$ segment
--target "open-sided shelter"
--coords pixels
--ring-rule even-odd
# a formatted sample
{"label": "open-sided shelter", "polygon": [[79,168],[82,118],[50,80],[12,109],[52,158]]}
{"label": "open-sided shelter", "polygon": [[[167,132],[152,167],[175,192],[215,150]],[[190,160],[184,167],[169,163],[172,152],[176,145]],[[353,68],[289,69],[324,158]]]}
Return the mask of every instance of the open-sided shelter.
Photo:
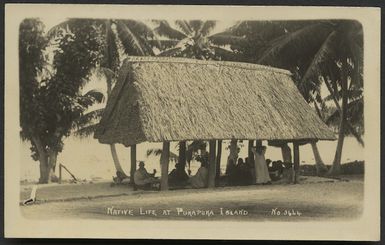
{"label": "open-sided shelter", "polygon": [[[302,97],[291,78],[290,72],[281,69],[246,63],[219,61],[207,61],[179,58],[139,57],[129,57],[124,62],[119,74],[117,83],[114,88],[94,136],[101,143],[107,144],[120,143],[135,150],[135,145],[144,142],[163,142],[165,154],[161,157],[162,167],[163,190],[167,178],[169,142],[174,141],[199,140],[206,140],[210,142],[210,179],[209,183],[213,183],[212,170],[215,174],[215,140],[266,140],[273,141],[294,142],[294,152],[295,166],[299,164],[298,151],[298,145],[302,142],[322,140],[335,140],[334,134],[322,121]],[[136,169],[132,167],[131,173]]]}

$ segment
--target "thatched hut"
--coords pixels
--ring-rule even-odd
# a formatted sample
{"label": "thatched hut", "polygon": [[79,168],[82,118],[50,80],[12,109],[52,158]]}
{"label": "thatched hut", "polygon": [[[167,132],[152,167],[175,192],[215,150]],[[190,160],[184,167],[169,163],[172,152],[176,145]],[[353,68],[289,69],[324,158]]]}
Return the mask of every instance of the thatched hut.
{"label": "thatched hut", "polygon": [[[97,130],[94,136],[101,143],[107,144],[120,143],[126,146],[134,146],[142,142],[164,142],[165,152],[169,151],[169,142],[173,141],[200,140],[210,141],[210,150],[215,152],[215,140],[227,140],[231,139],[248,140],[264,140],[296,143],[294,148],[295,160],[298,153],[298,145],[302,142],[321,140],[334,140],[335,136],[320,119],[302,97],[292,80],[290,71],[253,64],[233,62],[215,61],[206,61],[178,58],[131,57],[125,60],[120,72],[117,83],[112,92]],[[162,164],[168,164],[167,154],[161,158]],[[211,161],[216,159],[214,153]]]}

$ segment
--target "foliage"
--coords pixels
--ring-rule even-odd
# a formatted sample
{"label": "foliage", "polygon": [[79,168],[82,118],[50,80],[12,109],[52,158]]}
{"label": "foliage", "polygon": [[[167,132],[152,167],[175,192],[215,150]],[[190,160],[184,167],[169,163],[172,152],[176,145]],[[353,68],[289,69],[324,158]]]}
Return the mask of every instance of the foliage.
{"label": "foliage", "polygon": [[159,56],[180,57],[192,58],[206,60],[236,60],[236,54],[230,50],[224,48],[224,46],[228,44],[227,39],[230,43],[230,37],[226,37],[218,35],[209,35],[216,25],[216,21],[209,21],[193,20],[189,21],[183,20],[178,20],[174,21],[175,27],[172,27],[169,22],[163,20],[155,21],[159,25],[154,30],[156,34],[160,36],[160,43],[163,48]]}
{"label": "foliage", "polygon": [[[52,61],[41,55],[48,46],[48,38],[43,36],[42,24],[36,19],[25,19],[20,26],[20,71],[21,77],[20,82],[21,92],[20,96],[21,102],[21,117],[22,138],[33,141],[32,152],[35,160],[46,151],[60,152],[63,147],[63,138],[69,135],[74,125],[74,121],[78,119],[88,107],[102,100],[103,96],[95,90],[84,94],[80,91],[89,78],[91,70],[99,59],[98,51],[101,44],[99,37],[100,30],[97,26],[78,21],[76,27],[70,31],[63,29],[49,36],[50,46],[54,48]],[[47,67],[49,62],[51,73],[43,74],[39,77],[30,71],[42,70],[44,60]],[[39,152],[37,142],[33,138],[37,139],[44,150]],[[35,35],[29,34],[34,32],[38,40],[27,37]],[[34,60],[39,57],[38,62],[30,64],[30,59]],[[28,52],[32,44],[33,52]],[[30,87],[34,89],[26,89]]]}
{"label": "foliage", "polygon": [[[162,149],[158,148],[153,148],[155,149],[148,149],[146,153],[146,155],[147,157],[152,155],[155,156],[160,156],[162,153],[163,152]],[[175,162],[179,161],[178,160],[178,155],[170,151],[170,159]]]}
{"label": "foliage", "polygon": [[[101,30],[98,37],[101,41],[101,45],[98,51],[99,57],[98,62],[94,65],[96,75],[106,81],[107,85],[107,92],[106,96],[107,100],[116,81],[118,71],[122,62],[121,53],[124,55],[154,55],[153,47],[161,47],[153,30],[144,23],[136,20],[110,19],[94,19],[92,25],[98,26]],[[95,130],[102,115],[103,109],[99,109],[88,113],[76,121],[77,129],[74,133],[75,136],[86,137],[92,135]],[[65,27],[71,30],[77,26],[73,24],[75,19],[71,19],[53,28]],[[78,20],[83,22],[86,24],[88,20]]]}
{"label": "foliage", "polygon": [[[362,140],[359,136],[363,131],[363,83],[362,78],[363,56],[363,40],[362,27],[359,22],[348,20],[316,20],[312,21],[249,21],[241,22],[225,32],[241,37],[245,40],[234,44],[230,46],[236,52],[240,53],[245,61],[278,67],[290,70],[298,88],[307,102],[315,104],[316,110],[321,110],[325,108],[325,101],[334,100],[339,103],[342,98],[341,76],[342,68],[346,66],[347,74],[350,85],[346,93],[350,100],[347,121],[351,125],[346,132],[355,135],[358,141]],[[322,117],[326,122],[335,126],[341,110],[336,106],[334,113],[329,117]],[[321,98],[320,89],[322,84],[327,84],[330,94],[325,98]]]}
{"label": "foliage", "polygon": [[37,19],[26,19],[20,24],[19,31],[19,56],[20,96],[20,115],[21,137],[25,140],[31,139],[34,132],[38,132],[38,128],[45,128],[44,113],[41,109],[44,107],[41,100],[40,83],[40,77],[43,71],[45,63],[44,51],[48,45],[48,41],[44,34],[44,26],[42,22]]}

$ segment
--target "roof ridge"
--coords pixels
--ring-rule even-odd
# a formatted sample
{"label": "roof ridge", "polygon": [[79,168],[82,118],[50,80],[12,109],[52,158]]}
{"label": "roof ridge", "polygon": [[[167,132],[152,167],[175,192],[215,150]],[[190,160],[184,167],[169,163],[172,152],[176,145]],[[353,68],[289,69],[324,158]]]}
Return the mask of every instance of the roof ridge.
{"label": "roof ridge", "polygon": [[168,63],[182,63],[189,64],[210,65],[208,64],[215,65],[219,65],[223,66],[236,67],[245,69],[256,70],[268,70],[289,75],[293,75],[290,71],[274,67],[257,64],[243,62],[225,61],[203,60],[193,59],[189,58],[173,57],[164,57],[144,56],[128,56],[125,60],[125,62],[145,62]]}

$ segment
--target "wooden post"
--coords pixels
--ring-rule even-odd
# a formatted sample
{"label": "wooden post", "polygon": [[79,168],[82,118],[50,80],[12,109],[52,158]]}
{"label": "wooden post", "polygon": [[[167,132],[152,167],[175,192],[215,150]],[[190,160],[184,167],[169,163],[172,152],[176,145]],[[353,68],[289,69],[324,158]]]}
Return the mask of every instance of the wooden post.
{"label": "wooden post", "polygon": [[161,160],[161,191],[165,191],[168,190],[168,176],[169,164],[170,146],[170,142],[163,142],[163,147],[160,162]]}
{"label": "wooden post", "polygon": [[216,166],[216,160],[215,162],[216,156],[216,141],[214,140],[210,140],[209,143],[209,170],[208,183],[208,187],[211,188],[215,187]]}
{"label": "wooden post", "polygon": [[291,150],[287,143],[285,143],[281,146],[281,150],[283,162],[291,163],[292,161],[292,160]]}
{"label": "wooden post", "polygon": [[134,176],[136,169],[136,145],[131,145],[130,148],[130,155],[131,159],[130,170],[130,183],[133,184],[134,184]]}
{"label": "wooden post", "polygon": [[248,164],[250,171],[249,169],[251,176],[251,184],[256,184],[256,179],[255,164],[255,160],[254,155],[252,151],[252,149],[254,146],[254,140],[249,140],[248,145],[248,161],[250,161],[245,164]]}
{"label": "wooden post", "polygon": [[254,140],[249,140],[248,143],[248,160],[251,162],[247,163],[246,164],[254,163],[254,155],[252,151],[252,147],[254,147]]}
{"label": "wooden post", "polygon": [[299,177],[299,169],[300,161],[299,148],[299,144],[295,142],[293,142],[294,159],[293,172],[293,182],[295,185],[298,181]]}
{"label": "wooden post", "polygon": [[[258,165],[262,164],[266,164],[264,158],[264,156],[262,160],[261,157],[256,156],[258,157],[254,158],[254,163],[253,180],[252,184],[258,184],[257,177],[258,179],[258,174],[260,174],[261,173],[257,173],[259,168],[258,169]],[[263,146],[262,144],[262,140],[256,140],[255,144],[257,145],[255,146],[257,151]],[[263,161],[263,163],[260,162]]]}
{"label": "wooden post", "polygon": [[222,150],[222,140],[218,140],[217,154],[216,159],[216,178],[215,176],[216,181],[214,182],[216,182],[216,186],[218,186],[219,185],[220,173],[221,160]]}
{"label": "wooden post", "polygon": [[186,141],[180,141],[179,144],[179,152],[178,163],[180,164],[184,171],[185,171],[186,161]]}

